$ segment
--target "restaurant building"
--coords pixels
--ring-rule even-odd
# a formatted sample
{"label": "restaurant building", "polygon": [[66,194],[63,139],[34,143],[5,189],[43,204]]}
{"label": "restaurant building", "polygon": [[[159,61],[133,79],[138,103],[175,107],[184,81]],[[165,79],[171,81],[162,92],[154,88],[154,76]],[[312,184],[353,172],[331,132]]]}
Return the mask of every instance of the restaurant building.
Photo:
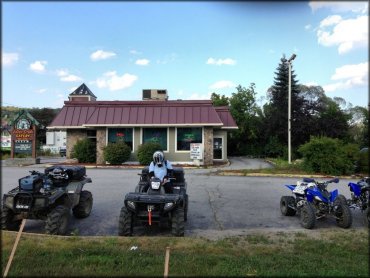
{"label": "restaurant building", "polygon": [[[238,128],[227,107],[214,107],[211,100],[168,100],[167,90],[143,90],[143,97],[141,101],[97,101],[95,96],[86,85],[82,85],[69,95],[69,100],[64,102],[64,106],[47,129],[65,130],[67,134],[67,158],[69,158],[77,141],[84,138],[88,138],[96,144],[96,150],[97,164],[105,164],[103,153],[104,147],[120,139],[130,146],[132,151],[129,162],[137,164],[137,152],[140,145],[146,142],[157,142],[161,144],[166,158],[175,164],[189,164],[212,165],[217,161],[227,161],[227,132]],[[197,147],[195,157],[192,148]]]}

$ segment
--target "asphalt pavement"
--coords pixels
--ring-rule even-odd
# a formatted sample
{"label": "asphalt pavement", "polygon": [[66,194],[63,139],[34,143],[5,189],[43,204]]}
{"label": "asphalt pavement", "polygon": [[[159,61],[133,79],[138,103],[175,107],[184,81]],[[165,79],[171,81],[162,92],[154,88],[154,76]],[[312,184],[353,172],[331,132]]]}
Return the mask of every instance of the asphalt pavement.
{"label": "asphalt pavement", "polygon": [[[299,216],[288,217],[281,215],[279,206],[281,196],[292,194],[284,185],[297,183],[298,178],[271,177],[219,176],[213,173],[216,168],[210,169],[203,169],[185,168],[185,176],[188,188],[189,202],[188,220],[185,226],[185,236],[215,238],[247,234],[257,231],[304,231],[299,222]],[[86,236],[100,236],[117,235],[119,214],[126,194],[133,191],[138,182],[140,169],[126,168],[87,168],[87,175],[92,178],[92,183],[85,185],[84,189],[92,192],[94,200],[93,210],[90,216],[84,219],[76,219],[71,214],[68,233]],[[33,169],[42,171],[46,164],[39,164],[23,167],[2,167],[1,171],[2,193],[6,192],[17,185],[18,179],[29,174],[28,171]],[[238,167],[250,167],[272,167],[262,160],[231,158],[230,165],[221,167],[219,169],[230,169]],[[167,236],[171,234],[168,227],[160,227],[136,227],[133,235]],[[24,232],[37,233],[44,233],[44,222],[39,220],[28,220]],[[332,218],[317,220],[316,229],[340,229]],[[351,229],[365,229],[363,213],[353,210],[353,224]],[[330,190],[337,189],[349,199],[350,193],[347,185],[350,180],[342,179],[338,184],[330,185]]]}

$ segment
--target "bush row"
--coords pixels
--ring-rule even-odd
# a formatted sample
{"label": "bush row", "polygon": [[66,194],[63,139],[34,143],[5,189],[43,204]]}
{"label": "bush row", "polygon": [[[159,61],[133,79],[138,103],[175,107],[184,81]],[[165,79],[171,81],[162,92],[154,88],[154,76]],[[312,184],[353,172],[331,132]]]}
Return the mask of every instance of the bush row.
{"label": "bush row", "polygon": [[[298,151],[302,155],[303,159],[302,167],[306,172],[319,173],[333,175],[347,175],[355,172],[368,173],[369,169],[369,157],[368,150],[360,152],[357,144],[345,144],[342,140],[325,137],[312,137],[309,142],[301,146]],[[104,149],[104,160],[113,165],[119,165],[125,162],[130,158],[131,152],[131,148],[122,141],[114,143],[109,143]],[[96,148],[94,143],[87,139],[84,139],[77,142],[74,148],[73,157],[77,158],[82,163],[94,163],[96,160]],[[161,144],[149,142],[139,146],[137,156],[138,160],[141,165],[148,165],[152,160],[152,156],[155,151],[161,149]],[[275,152],[277,149],[281,149],[281,146],[272,147],[274,145],[271,140],[271,152]]]}

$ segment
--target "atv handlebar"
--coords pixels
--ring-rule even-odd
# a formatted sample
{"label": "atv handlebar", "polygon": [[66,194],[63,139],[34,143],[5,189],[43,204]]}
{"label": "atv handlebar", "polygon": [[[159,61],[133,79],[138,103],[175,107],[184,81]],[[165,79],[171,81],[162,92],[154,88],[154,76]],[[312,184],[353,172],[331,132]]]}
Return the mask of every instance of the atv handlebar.
{"label": "atv handlebar", "polygon": [[31,175],[44,175],[44,174],[40,172],[35,170],[30,170],[32,171],[29,171]]}
{"label": "atv handlebar", "polygon": [[303,178],[303,182],[308,183],[312,183],[310,182],[315,183],[326,184],[333,183],[337,183],[339,182],[339,178],[335,178],[327,181],[320,182],[315,180],[316,179],[310,178]]}

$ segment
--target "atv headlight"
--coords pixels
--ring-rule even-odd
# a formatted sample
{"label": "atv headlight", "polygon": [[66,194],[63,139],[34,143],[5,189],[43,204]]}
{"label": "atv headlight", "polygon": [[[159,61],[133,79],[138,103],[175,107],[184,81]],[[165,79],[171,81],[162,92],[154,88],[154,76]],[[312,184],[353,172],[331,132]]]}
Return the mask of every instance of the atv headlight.
{"label": "atv headlight", "polygon": [[151,188],[156,190],[159,189],[160,185],[160,182],[156,181],[152,181],[151,184]]}
{"label": "atv headlight", "polygon": [[135,204],[135,203],[131,201],[127,201],[127,205],[134,210],[136,209]]}
{"label": "atv headlight", "polygon": [[173,208],[174,204],[175,203],[170,202],[169,203],[165,203],[164,208],[165,211],[167,211]]}
{"label": "atv headlight", "polygon": [[12,196],[8,196],[7,198],[6,196],[5,202],[5,206],[7,206],[9,208],[13,208],[14,201],[14,197]]}

